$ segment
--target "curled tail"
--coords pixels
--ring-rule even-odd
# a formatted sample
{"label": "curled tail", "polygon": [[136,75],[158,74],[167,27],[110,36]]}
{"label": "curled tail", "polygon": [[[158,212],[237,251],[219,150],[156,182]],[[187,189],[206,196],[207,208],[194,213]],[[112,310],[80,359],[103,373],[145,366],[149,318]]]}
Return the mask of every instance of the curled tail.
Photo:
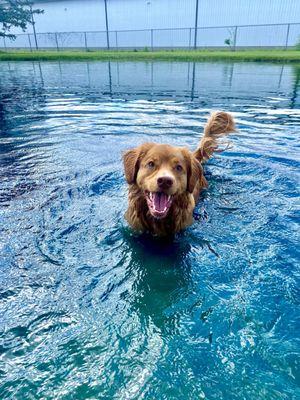
{"label": "curled tail", "polygon": [[214,152],[218,152],[223,151],[218,148],[218,139],[219,139],[227,135],[231,132],[235,132],[235,123],[233,117],[229,113],[217,111],[218,112],[213,112],[208,120],[206,125],[204,129],[204,134],[197,149],[194,153],[194,155],[198,161],[203,162],[211,158]]}

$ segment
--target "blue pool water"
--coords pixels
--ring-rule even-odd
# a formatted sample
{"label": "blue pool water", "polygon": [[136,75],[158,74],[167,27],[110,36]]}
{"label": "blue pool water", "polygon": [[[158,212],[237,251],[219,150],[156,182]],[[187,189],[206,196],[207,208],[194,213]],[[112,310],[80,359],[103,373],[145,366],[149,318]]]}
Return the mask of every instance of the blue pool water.
{"label": "blue pool water", "polygon": [[[114,63],[90,62],[0,63],[0,321],[0,399],[150,399],[193,399],[263,400],[300,398],[299,345],[299,227],[297,217],[297,202],[299,198],[299,133],[300,129],[299,94],[300,69],[291,65],[243,63]],[[239,132],[231,137],[232,149],[215,157],[205,166],[210,188],[203,193],[197,212],[208,217],[198,221],[170,244],[134,235],[122,219],[127,203],[121,160],[121,152],[144,141],[165,142],[195,148],[201,135],[203,125],[211,110],[228,110],[235,116]]]}

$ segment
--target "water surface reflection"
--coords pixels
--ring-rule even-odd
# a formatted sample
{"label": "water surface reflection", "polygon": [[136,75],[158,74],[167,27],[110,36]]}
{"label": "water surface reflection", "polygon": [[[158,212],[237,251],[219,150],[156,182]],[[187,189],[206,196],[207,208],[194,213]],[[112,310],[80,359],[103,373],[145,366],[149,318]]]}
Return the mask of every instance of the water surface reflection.
{"label": "water surface reflection", "polygon": [[[0,317],[1,376],[0,397],[4,399],[86,399],[90,398],[123,399],[290,399],[299,397],[298,340],[299,288],[298,225],[295,202],[298,196],[299,144],[299,69],[291,65],[246,63],[82,62],[8,63],[0,63],[0,231]],[[125,223],[123,217],[127,202],[121,159],[121,152],[144,141],[166,142],[193,148],[197,145],[205,120],[212,109],[223,109],[234,113],[240,133],[231,136],[233,148],[207,163],[206,172],[210,185],[197,206],[199,220],[172,242],[165,243],[132,233]]]}

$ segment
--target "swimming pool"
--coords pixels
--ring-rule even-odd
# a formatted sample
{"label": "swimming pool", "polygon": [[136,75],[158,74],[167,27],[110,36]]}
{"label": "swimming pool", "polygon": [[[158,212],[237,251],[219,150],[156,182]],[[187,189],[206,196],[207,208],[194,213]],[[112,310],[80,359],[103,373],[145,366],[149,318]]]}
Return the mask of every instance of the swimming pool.
{"label": "swimming pool", "polygon": [[[296,204],[299,197],[299,88],[300,70],[291,65],[243,63],[44,62],[0,63],[0,202],[1,258],[0,293],[1,399],[299,399],[299,229]],[[211,110],[217,109],[233,112],[240,133],[230,136],[233,148],[212,159],[205,167],[210,186],[202,196],[196,212],[208,215],[177,237],[173,243],[166,244],[134,235],[122,220],[127,202],[121,159],[121,152],[147,140],[195,147],[201,135],[203,124]]]}

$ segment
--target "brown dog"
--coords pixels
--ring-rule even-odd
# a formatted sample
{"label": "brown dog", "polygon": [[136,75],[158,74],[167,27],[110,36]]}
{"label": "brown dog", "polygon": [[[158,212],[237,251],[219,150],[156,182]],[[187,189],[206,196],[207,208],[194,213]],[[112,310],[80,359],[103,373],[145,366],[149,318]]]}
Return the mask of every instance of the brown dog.
{"label": "brown dog", "polygon": [[142,232],[146,231],[159,236],[165,236],[172,235],[192,224],[193,220],[193,211],[201,190],[207,187],[207,182],[204,176],[201,164],[212,156],[218,149],[217,139],[235,130],[234,121],[230,114],[223,112],[215,112],[210,117],[204,130],[204,134],[196,151],[190,152],[187,148],[170,146],[165,144],[145,143],[134,149],[127,151],[123,158],[126,179],[129,185],[129,205],[125,217],[133,229]]}

